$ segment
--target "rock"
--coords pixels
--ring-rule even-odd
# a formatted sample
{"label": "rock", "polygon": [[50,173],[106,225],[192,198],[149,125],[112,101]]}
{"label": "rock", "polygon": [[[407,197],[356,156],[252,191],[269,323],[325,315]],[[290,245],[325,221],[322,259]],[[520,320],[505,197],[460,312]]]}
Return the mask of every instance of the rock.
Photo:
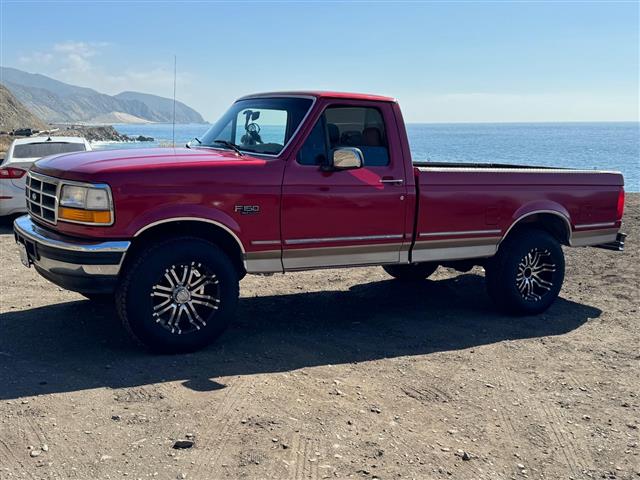
{"label": "rock", "polygon": [[518,469],[522,470],[526,468],[525,467],[523,464],[519,463],[516,465]]}
{"label": "rock", "polygon": [[589,420],[592,418],[588,415],[583,415],[582,418],[584,420]]}
{"label": "rock", "polygon": [[136,137],[136,141],[143,142],[150,142],[154,141],[154,138],[141,135],[139,135]]}
{"label": "rock", "polygon": [[491,389],[495,388],[495,386],[489,383],[487,383],[484,385],[488,388],[493,388]]}
{"label": "rock", "polygon": [[32,449],[29,454],[30,454],[31,457],[36,457],[40,456],[41,452],[41,450],[37,449]]}
{"label": "rock", "polygon": [[375,413],[379,414],[381,413],[381,409],[378,407],[375,406],[371,407],[370,411]]}
{"label": "rock", "polygon": [[178,474],[177,478],[183,480],[187,478],[187,477],[186,473],[182,473],[184,472]]}
{"label": "rock", "polygon": [[121,416],[119,415],[112,415],[111,418],[113,421],[119,421],[121,420]]}
{"label": "rock", "polygon": [[174,449],[186,449],[191,448],[194,446],[194,442],[191,440],[176,440],[173,446]]}
{"label": "rock", "polygon": [[281,447],[284,449],[288,449],[289,447],[289,445],[288,444],[283,442],[282,444],[281,442]]}
{"label": "rock", "polygon": [[279,439],[274,437],[273,439],[272,437],[272,442],[276,443],[280,440]]}
{"label": "rock", "polygon": [[41,450],[44,452],[48,452],[49,450],[49,448],[47,444],[44,444],[41,446]]}
{"label": "rock", "polygon": [[185,436],[186,438],[190,439],[194,438],[194,434],[192,433],[186,433]]}
{"label": "rock", "polygon": [[112,457],[108,455],[103,455],[100,457],[100,461],[104,461],[112,459]]}

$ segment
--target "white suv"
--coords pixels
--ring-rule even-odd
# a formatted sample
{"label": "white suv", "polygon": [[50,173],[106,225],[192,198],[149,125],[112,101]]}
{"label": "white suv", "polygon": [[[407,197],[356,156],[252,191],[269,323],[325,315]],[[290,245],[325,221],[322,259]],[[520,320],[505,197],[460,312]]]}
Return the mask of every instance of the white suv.
{"label": "white suv", "polygon": [[5,216],[26,211],[25,188],[26,173],[34,162],[45,156],[91,150],[89,142],[84,137],[41,136],[39,137],[30,137],[17,139],[13,141],[6,154],[5,160],[0,163],[0,216]]}

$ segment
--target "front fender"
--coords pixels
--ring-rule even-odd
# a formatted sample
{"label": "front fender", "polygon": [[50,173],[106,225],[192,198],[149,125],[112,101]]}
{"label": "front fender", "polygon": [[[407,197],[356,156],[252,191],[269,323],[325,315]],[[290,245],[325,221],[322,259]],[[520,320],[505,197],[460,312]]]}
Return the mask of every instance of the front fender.
{"label": "front fender", "polygon": [[134,219],[128,226],[128,236],[132,237],[136,237],[146,230],[160,224],[176,221],[200,221],[214,224],[226,230],[234,236],[244,252],[244,247],[241,239],[241,229],[239,224],[229,215],[224,211],[208,206],[193,205],[189,206],[181,205],[163,205],[156,209],[149,210]]}

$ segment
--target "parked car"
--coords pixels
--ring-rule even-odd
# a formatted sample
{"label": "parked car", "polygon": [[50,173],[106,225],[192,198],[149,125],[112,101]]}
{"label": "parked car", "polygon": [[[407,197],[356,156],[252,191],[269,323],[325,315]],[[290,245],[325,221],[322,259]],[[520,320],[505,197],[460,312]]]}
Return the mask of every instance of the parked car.
{"label": "parked car", "polygon": [[413,162],[399,105],[391,98],[369,95],[318,92],[258,94],[241,98],[200,138],[183,148],[98,151],[51,157],[38,162],[28,174],[29,214],[13,223],[23,262],[54,283],[92,298],[115,294],[116,308],[125,326],[139,341],[160,352],[184,352],[201,348],[220,336],[235,312],[240,280],[246,275],[325,268],[381,265],[396,280],[423,281],[441,265],[465,271],[476,265],[484,266],[489,294],[498,307],[510,313],[529,315],[545,311],[559,295],[566,268],[562,247],[598,246],[622,251],[625,237],[620,232],[624,201],[623,176],[617,172],[490,164]]}
{"label": "parked car", "polygon": [[7,151],[5,159],[0,164],[0,216],[5,216],[26,211],[25,188],[26,173],[37,160],[46,156],[74,152],[91,150],[91,146],[86,139],[79,137],[61,137],[35,137],[23,138],[14,140]]}

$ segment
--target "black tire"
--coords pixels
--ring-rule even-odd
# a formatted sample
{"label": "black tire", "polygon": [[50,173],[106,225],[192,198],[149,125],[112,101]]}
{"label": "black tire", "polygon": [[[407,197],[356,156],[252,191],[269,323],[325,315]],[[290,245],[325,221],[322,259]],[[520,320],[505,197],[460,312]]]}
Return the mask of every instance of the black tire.
{"label": "black tire", "polygon": [[115,301],[115,296],[112,292],[111,294],[107,293],[103,294],[81,293],[86,299],[97,304],[113,304]]}
{"label": "black tire", "polygon": [[[134,338],[153,351],[161,353],[181,353],[195,351],[208,345],[221,336],[233,317],[237,306],[239,291],[239,275],[228,256],[214,244],[203,239],[192,237],[178,237],[153,246],[141,252],[136,260],[127,267],[116,292],[116,304],[118,312],[124,326]],[[187,292],[188,301],[178,295],[180,289]],[[197,289],[198,282],[203,285]],[[198,274],[192,282],[192,276]]]}
{"label": "black tire", "polygon": [[419,281],[424,280],[434,273],[438,267],[437,263],[426,262],[424,263],[416,263],[396,265],[387,265],[383,266],[384,271],[396,279],[403,281]]}
{"label": "black tire", "polygon": [[[558,296],[564,279],[565,263],[563,252],[560,244],[552,235],[545,231],[532,228],[527,228],[511,233],[501,245],[497,254],[485,266],[486,283],[489,296],[500,310],[516,315],[532,315],[540,313],[548,309]],[[527,266],[534,264],[534,268]]]}

